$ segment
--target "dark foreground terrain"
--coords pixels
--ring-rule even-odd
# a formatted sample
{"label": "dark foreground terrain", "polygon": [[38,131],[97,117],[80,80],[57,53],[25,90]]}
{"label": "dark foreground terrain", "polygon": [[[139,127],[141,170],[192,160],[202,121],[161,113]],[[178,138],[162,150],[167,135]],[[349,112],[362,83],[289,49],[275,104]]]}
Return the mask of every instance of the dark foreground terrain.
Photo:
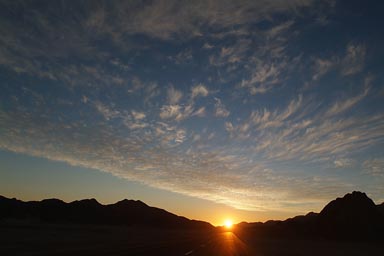
{"label": "dark foreground terrain", "polygon": [[211,238],[212,234],[208,232],[194,231],[141,228],[105,226],[90,226],[46,225],[24,225],[14,224],[0,226],[0,255],[89,255],[183,255],[192,248],[203,243],[207,240]]}
{"label": "dark foreground terrain", "polygon": [[0,255],[64,255],[112,255],[201,255],[205,256],[220,255],[224,256],[235,255],[278,256],[309,255],[319,256],[330,255],[381,255],[384,250],[384,244],[373,242],[360,242],[336,241],[290,238],[279,238],[245,237],[239,236],[234,232],[217,230],[211,232],[157,229],[143,229],[128,227],[109,227],[41,225],[14,224],[10,225],[1,225],[0,230]]}
{"label": "dark foreground terrain", "polygon": [[124,200],[116,204],[104,206],[93,200],[85,200],[66,203],[59,200],[44,200],[40,202],[24,202],[14,199],[0,197],[0,255],[165,255],[277,255],[381,255],[384,250],[384,204],[376,205],[362,192],[353,192],[335,200],[326,205],[320,213],[311,213],[282,221],[269,221],[265,223],[241,223],[228,230],[222,227],[214,228],[209,223],[189,220],[157,208],[150,207],[139,201]]}

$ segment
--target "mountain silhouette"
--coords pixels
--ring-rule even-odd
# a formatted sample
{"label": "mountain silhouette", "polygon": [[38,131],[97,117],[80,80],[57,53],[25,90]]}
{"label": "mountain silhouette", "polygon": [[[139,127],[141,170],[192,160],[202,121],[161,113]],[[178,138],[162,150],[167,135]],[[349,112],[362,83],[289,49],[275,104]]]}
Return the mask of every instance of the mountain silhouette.
{"label": "mountain silhouette", "polygon": [[364,193],[355,191],[341,198],[337,198],[329,203],[318,213],[311,212],[305,215],[293,217],[283,221],[268,221],[264,223],[241,223],[236,231],[240,236],[247,237],[259,236],[260,237],[270,236],[277,237],[294,237],[309,238],[307,237],[336,240],[360,241],[367,240],[384,240],[384,203],[377,205]]}
{"label": "mountain silhouette", "polygon": [[318,225],[324,235],[331,237],[340,237],[348,239],[358,239],[372,237],[379,235],[382,228],[384,219],[379,208],[365,193],[355,191],[352,193],[346,194],[344,197],[335,199],[325,206],[318,216]]}
{"label": "mountain silhouette", "polygon": [[[28,222],[42,222],[62,224],[109,225],[121,226],[154,227],[176,229],[192,228],[201,229],[213,229],[212,225],[207,222],[192,220],[171,213],[159,208],[149,206],[140,201],[125,199],[114,204],[102,205],[94,199],[86,199],[67,203],[58,199],[47,199],[40,201],[25,202],[0,196],[0,220],[20,220]],[[250,223],[242,222],[235,227],[234,231],[241,236],[261,236],[320,238],[343,240],[384,240],[384,203],[377,205],[364,193],[355,191],[330,202],[318,213],[311,212],[305,215],[293,217],[283,221],[273,221]]]}
{"label": "mountain silhouette", "polygon": [[16,199],[9,199],[0,195],[0,220],[6,220],[13,219],[34,222],[61,223],[104,225],[140,226],[173,228],[204,228],[209,229],[214,227],[210,224],[202,221],[192,220],[171,213],[155,207],[151,207],[140,201],[130,200],[125,199],[114,204],[102,205],[94,199],[88,199],[76,201],[69,203],[56,199],[46,199],[39,202],[37,201],[24,202]]}
{"label": "mountain silhouette", "polygon": [[384,203],[383,203],[379,205],[377,205],[377,206],[381,215],[384,216]]}

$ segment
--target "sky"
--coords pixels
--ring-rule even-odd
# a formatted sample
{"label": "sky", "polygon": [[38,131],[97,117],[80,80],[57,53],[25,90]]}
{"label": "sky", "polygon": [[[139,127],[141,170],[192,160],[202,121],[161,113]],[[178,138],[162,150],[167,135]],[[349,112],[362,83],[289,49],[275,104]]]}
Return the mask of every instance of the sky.
{"label": "sky", "polygon": [[365,191],[376,203],[384,202],[384,40],[382,12],[384,5],[381,1],[299,0],[284,1],[218,0],[195,1],[171,0],[147,1],[8,1],[0,0],[0,194],[25,200],[38,200],[50,197],[57,197],[67,201],[93,197],[103,203],[113,203],[124,198],[136,199],[190,218],[206,220],[219,225],[226,217],[238,221],[261,221],[286,218],[312,211],[320,211],[327,202],[355,190]]}

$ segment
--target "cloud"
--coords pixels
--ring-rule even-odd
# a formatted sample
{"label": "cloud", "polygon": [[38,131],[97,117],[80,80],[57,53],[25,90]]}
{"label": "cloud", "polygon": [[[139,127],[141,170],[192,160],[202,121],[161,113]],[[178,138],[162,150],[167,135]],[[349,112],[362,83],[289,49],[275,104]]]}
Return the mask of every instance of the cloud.
{"label": "cloud", "polygon": [[183,93],[181,91],[177,90],[172,86],[168,88],[167,93],[168,100],[170,105],[176,104],[180,101],[183,95]]}
{"label": "cloud", "polygon": [[149,126],[148,125],[147,123],[137,122],[126,122],[126,126],[130,129],[132,130],[145,128]]}
{"label": "cloud", "polygon": [[236,64],[237,65],[241,65],[241,62],[245,60],[247,51],[250,49],[251,44],[251,40],[245,39],[240,39],[231,45],[221,47],[221,48],[220,52],[216,55],[211,55],[209,59],[211,65],[218,66],[232,65]]}
{"label": "cloud", "polygon": [[337,115],[346,111],[350,109],[360,102],[361,101],[368,95],[370,88],[370,84],[372,80],[372,76],[370,76],[366,78],[364,83],[365,83],[363,92],[358,95],[357,96],[348,98],[340,101],[336,101],[332,107],[324,114],[327,116],[332,116]]}
{"label": "cloud", "polygon": [[314,63],[314,73],[312,77],[313,80],[317,80],[328,72],[333,69],[339,69],[342,76],[348,76],[356,74],[360,72],[364,68],[366,56],[366,47],[361,44],[355,44],[349,43],[346,47],[346,51],[344,55],[340,56],[341,55],[335,55],[328,58],[315,58]]}
{"label": "cloud", "polygon": [[241,88],[248,88],[251,95],[260,94],[266,93],[272,89],[272,85],[273,85],[279,82],[279,78],[278,77],[280,73],[280,72],[273,64],[271,65],[267,65],[259,66],[259,69],[256,69],[249,79],[243,80],[242,81],[240,85]]}
{"label": "cloud", "polygon": [[104,118],[104,119],[109,120],[120,116],[120,112],[116,110],[112,109],[104,104],[98,101],[93,103],[95,104],[94,105],[97,110]]}
{"label": "cloud", "polygon": [[218,117],[228,117],[230,115],[230,111],[227,110],[225,106],[221,101],[219,98],[215,98],[215,116]]}
{"label": "cloud", "polygon": [[260,129],[263,129],[271,127],[279,127],[283,125],[285,120],[287,119],[299,111],[301,111],[302,103],[302,97],[300,94],[299,97],[296,99],[291,100],[287,107],[286,107],[284,111],[278,112],[280,111],[274,111],[272,112],[266,109],[265,109],[261,111],[252,111],[251,116],[250,114],[249,120],[251,124],[256,126]]}
{"label": "cloud", "polygon": [[234,128],[231,122],[226,122],[225,125],[225,129],[229,132],[235,131],[234,130]]}
{"label": "cloud", "polygon": [[181,106],[177,105],[166,105],[168,106],[164,106],[161,108],[160,117],[163,119],[168,119],[173,117],[177,118],[176,117],[183,115],[181,113]]}
{"label": "cloud", "polygon": [[335,167],[338,168],[347,168],[355,166],[356,163],[355,160],[348,158],[339,158],[341,159],[336,159],[334,162]]}
{"label": "cloud", "polygon": [[115,66],[122,70],[127,71],[131,69],[131,67],[130,66],[125,64],[120,60],[116,58],[116,59],[111,60],[110,63]]}
{"label": "cloud", "polygon": [[256,33],[261,35],[257,41],[247,40],[242,41],[248,43],[239,48],[242,49],[242,64],[227,70],[231,72],[237,71],[240,77],[243,77],[239,83],[237,80],[237,87],[246,89],[250,95],[256,95],[269,93],[273,91],[274,89],[282,87],[284,82],[290,78],[295,69],[291,68],[296,65],[300,66],[301,55],[294,56],[287,54],[287,49],[289,48],[291,39],[295,37],[295,32],[292,27],[294,24],[294,20],[287,20],[281,23],[272,22],[271,27],[267,29],[261,29]]}
{"label": "cloud", "polygon": [[87,96],[83,95],[82,97],[82,101],[84,104],[88,104],[86,103],[90,100],[89,99]]}
{"label": "cloud", "polygon": [[185,139],[186,135],[186,131],[182,129],[178,129],[180,130],[177,130],[175,140],[176,143],[182,143]]}
{"label": "cloud", "polygon": [[200,108],[193,113],[192,116],[197,116],[201,117],[205,116],[206,112],[206,111],[205,107],[202,107]]}
{"label": "cloud", "polygon": [[293,19],[288,21],[284,22],[274,27],[267,31],[267,35],[272,38],[277,36],[281,34],[283,32],[289,29],[294,23]]}
{"label": "cloud", "polygon": [[206,43],[203,45],[203,49],[210,49],[214,48],[214,46],[208,43]]}
{"label": "cloud", "polygon": [[379,116],[367,118],[353,118],[334,120],[324,120],[319,117],[304,123],[296,123],[288,122],[284,128],[274,132],[270,131],[263,131],[261,136],[255,138],[258,142],[258,146],[254,147],[256,152],[263,153],[269,158],[276,161],[280,160],[295,159],[299,159],[305,161],[329,161],[331,157],[347,152],[351,154],[358,152],[373,144],[376,138],[383,136],[383,132],[379,131],[377,126],[383,126],[377,123]]}
{"label": "cloud", "polygon": [[[267,18],[273,13],[278,12],[291,12],[298,11],[300,7],[309,6],[312,1],[308,0],[298,0],[292,1],[288,4],[283,1],[264,2],[266,1],[243,1],[239,4],[229,0],[224,4],[220,0],[200,1],[195,1],[193,4],[188,1],[180,1],[170,0],[168,1],[155,1],[141,8],[133,8],[131,3],[127,3],[119,6],[121,13],[119,11],[117,18],[123,31],[130,34],[134,34],[138,33],[160,38],[165,40],[176,37],[199,37],[204,33],[201,28],[201,24],[206,24],[213,27],[226,28],[247,24],[251,22],[256,22],[262,19]],[[97,25],[105,29],[105,25]]]}
{"label": "cloud", "polygon": [[182,105],[165,105],[160,109],[160,113],[159,115],[161,119],[172,119],[178,121],[180,121],[188,118],[192,116],[196,116],[201,117],[205,116],[206,112],[206,108],[205,107],[201,107],[195,111],[192,105],[180,106]]}
{"label": "cloud", "polygon": [[157,83],[155,82],[149,82],[145,87],[145,95],[143,101],[145,105],[149,106],[153,105],[151,101],[157,97],[161,94],[161,91]]}
{"label": "cloud", "polygon": [[287,80],[292,72],[292,66],[296,65],[300,65],[299,61],[300,57],[287,56],[286,50],[288,43],[288,39],[290,35],[286,30],[281,30],[279,35],[279,40],[271,40],[263,38],[259,41],[259,44],[251,46],[252,51],[248,53],[248,57],[245,61],[246,64],[240,65],[238,71],[239,75],[243,77],[242,80],[238,82],[237,87],[247,89],[251,95],[263,94],[268,93],[281,86],[284,81]]}
{"label": "cloud", "polygon": [[137,77],[133,77],[131,81],[131,86],[128,90],[129,93],[133,93],[144,88],[145,86],[145,84],[140,80],[141,79]]}
{"label": "cloud", "polygon": [[202,84],[198,84],[198,85],[192,87],[191,90],[191,98],[193,99],[200,96],[203,97],[204,97],[208,96],[209,92],[207,88]]}
{"label": "cloud", "polygon": [[187,49],[180,52],[176,55],[172,56],[169,56],[168,59],[169,59],[174,62],[174,63],[178,65],[193,61],[193,57],[191,49]]}
{"label": "cloud", "polygon": [[343,76],[353,75],[359,72],[363,69],[365,61],[366,53],[366,47],[363,45],[359,45],[349,44],[347,47],[346,51],[346,55],[341,62],[342,69],[341,71]]}
{"label": "cloud", "polygon": [[180,121],[187,118],[191,116],[194,111],[192,105],[180,106],[182,105],[165,105],[161,107],[160,114],[159,113],[160,118],[165,119],[173,119],[177,121]]}
{"label": "cloud", "polygon": [[374,176],[384,176],[384,158],[372,158],[374,159],[370,159],[363,162],[362,166],[365,173]]}
{"label": "cloud", "polygon": [[319,58],[315,60],[315,62],[314,73],[312,77],[313,80],[317,80],[325,74],[330,70],[337,64],[335,60],[319,59]]}
{"label": "cloud", "polygon": [[120,111],[110,107],[98,101],[94,103],[94,105],[99,114],[103,116],[106,121],[110,121],[113,119],[118,119],[113,121],[118,122],[120,122],[125,126],[132,130],[139,129],[141,129],[149,126],[148,123],[144,122],[145,117],[146,119],[146,113],[133,110],[129,112],[125,110]]}
{"label": "cloud", "polygon": [[[342,156],[339,158],[345,158],[345,151],[349,154],[356,153],[361,151],[368,147],[376,144],[376,140],[384,135],[384,125],[379,121],[383,116],[379,114],[371,116],[347,117],[325,115],[323,114],[333,112],[333,106],[325,108],[321,111],[317,110],[314,115],[307,112],[312,109],[317,109],[318,105],[311,100],[311,102],[306,101],[302,97],[292,100],[283,108],[276,110],[271,110],[265,109],[257,111],[252,111],[247,119],[237,124],[227,122],[225,128],[234,140],[241,141],[242,148],[246,148],[256,154],[263,159],[273,162],[285,161],[322,162],[329,162],[337,156]],[[340,159],[336,164],[341,164]]]}
{"label": "cloud", "polygon": [[147,115],[143,112],[139,112],[132,110],[131,112],[133,117],[134,117],[135,120],[141,120],[145,118],[146,116]]}

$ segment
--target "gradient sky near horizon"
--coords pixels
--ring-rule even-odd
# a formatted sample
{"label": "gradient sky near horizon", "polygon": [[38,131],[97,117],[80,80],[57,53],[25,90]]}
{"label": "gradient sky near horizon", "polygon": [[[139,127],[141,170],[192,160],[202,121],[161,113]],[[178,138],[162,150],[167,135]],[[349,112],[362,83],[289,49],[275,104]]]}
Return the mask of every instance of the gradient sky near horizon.
{"label": "gradient sky near horizon", "polygon": [[92,196],[104,203],[112,203],[124,198],[139,199],[147,203],[185,216],[222,224],[225,217],[237,221],[254,221],[285,218],[311,211],[318,211],[330,200],[354,190],[364,191],[377,203],[384,202],[384,22],[382,1],[295,0],[287,1],[220,0],[192,1],[165,0],[153,1],[0,1],[0,195],[29,200],[57,197],[69,201]]}

